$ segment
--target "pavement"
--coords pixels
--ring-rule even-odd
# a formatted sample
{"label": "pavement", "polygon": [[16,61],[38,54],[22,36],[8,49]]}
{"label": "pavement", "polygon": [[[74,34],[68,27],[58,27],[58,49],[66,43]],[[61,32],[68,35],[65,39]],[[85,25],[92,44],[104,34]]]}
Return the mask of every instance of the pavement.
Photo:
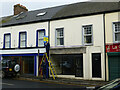
{"label": "pavement", "polygon": [[102,86],[108,83],[110,82],[104,81],[100,81],[96,80],[98,81],[94,80],[87,80],[75,79],[61,78],[57,78],[54,80],[51,78],[46,79],[42,79],[42,77],[27,76],[20,76],[19,78],[15,78],[15,79],[20,80],[25,80],[34,81],[48,83],[64,84],[75,85],[82,86],[90,88],[94,88],[93,89],[96,87]]}

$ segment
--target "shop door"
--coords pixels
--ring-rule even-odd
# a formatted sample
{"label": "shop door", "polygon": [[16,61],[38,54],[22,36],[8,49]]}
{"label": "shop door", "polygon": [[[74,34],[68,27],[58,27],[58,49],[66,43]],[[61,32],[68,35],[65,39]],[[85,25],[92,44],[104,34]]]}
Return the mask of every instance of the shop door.
{"label": "shop door", "polygon": [[93,53],[92,56],[92,77],[99,78],[101,78],[101,53]]}
{"label": "shop door", "polygon": [[119,57],[117,56],[109,56],[108,60],[109,62],[108,61],[109,67],[109,80],[114,80],[112,79],[120,78],[120,55]]}
{"label": "shop door", "polygon": [[75,77],[83,77],[83,55],[80,55],[75,57],[76,61],[76,70]]}
{"label": "shop door", "polygon": [[34,57],[32,56],[26,57],[28,56],[24,56],[23,58],[22,56],[22,61],[23,71],[22,69],[23,73],[24,74],[34,74]]}

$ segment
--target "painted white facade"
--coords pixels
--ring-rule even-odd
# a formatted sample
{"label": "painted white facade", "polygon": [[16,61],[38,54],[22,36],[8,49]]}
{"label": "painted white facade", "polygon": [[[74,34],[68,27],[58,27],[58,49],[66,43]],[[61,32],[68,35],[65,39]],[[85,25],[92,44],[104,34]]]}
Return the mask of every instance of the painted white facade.
{"label": "painted white facade", "polygon": [[105,33],[106,37],[105,36],[106,40],[106,43],[114,43],[114,39],[113,41],[114,37],[113,34],[114,36],[113,27],[113,23],[116,22],[120,22],[120,12],[113,12],[115,13],[111,13],[105,14],[105,27],[106,25],[105,29]]}
{"label": "painted white facade", "polygon": [[4,34],[9,33],[11,33],[11,48],[18,48],[19,42],[19,32],[22,32],[26,31],[27,33],[27,47],[36,47],[36,34],[37,30],[44,29],[45,29],[45,34],[48,35],[48,22],[44,22],[42,23],[38,23],[28,24],[15,26],[5,27],[1,28],[0,33],[0,48],[4,48],[3,47]]}
{"label": "painted white facade", "polygon": [[[7,55],[5,56],[9,55],[7,56],[14,55],[22,55],[27,54],[29,57],[29,54],[33,54],[33,56],[36,57],[36,60],[33,60],[37,62],[35,63],[34,64],[34,68],[36,68],[36,71],[33,72],[35,72],[34,75],[38,76],[38,62],[39,64],[38,60],[38,56],[35,56],[34,55],[35,54],[37,55],[38,53],[38,49],[40,54],[43,53],[47,52],[46,51],[46,49],[44,48],[36,48],[36,43],[37,35],[36,37],[37,31],[38,30],[45,29],[45,35],[48,36],[48,22],[43,22],[41,23],[34,23],[30,24],[20,25],[5,27],[0,28],[0,50],[1,48],[0,53],[0,55]],[[26,32],[27,34],[27,47],[29,47],[29,49],[21,49],[17,48],[19,47],[19,32]],[[4,34],[7,34],[5,33],[10,33],[11,35],[11,48],[12,48],[14,49],[3,50],[2,51],[4,39]],[[2,58],[1,56],[0,58]]]}
{"label": "painted white facade", "polygon": [[[73,18],[67,19],[58,20],[54,21],[51,21],[50,26],[50,42],[51,48],[59,48],[59,47],[55,45],[55,32],[56,28],[64,28],[64,46],[60,46],[60,48],[75,47],[84,47],[82,46],[86,47],[86,53],[83,53],[83,75],[84,75],[82,79],[97,80],[105,80],[105,67],[104,62],[105,64],[104,59],[104,29],[103,18],[103,14],[99,14],[101,15],[96,15],[80,17]],[[102,75],[101,76],[103,77],[99,78],[92,78],[92,58],[91,54],[93,53],[101,53],[101,71]],[[93,27],[93,45],[89,46],[85,46],[83,45],[83,41],[82,26],[84,26],[85,25],[92,25]],[[76,77],[74,76],[73,76],[74,78]],[[62,77],[61,75],[60,77]],[[67,75],[66,77],[68,77]]]}

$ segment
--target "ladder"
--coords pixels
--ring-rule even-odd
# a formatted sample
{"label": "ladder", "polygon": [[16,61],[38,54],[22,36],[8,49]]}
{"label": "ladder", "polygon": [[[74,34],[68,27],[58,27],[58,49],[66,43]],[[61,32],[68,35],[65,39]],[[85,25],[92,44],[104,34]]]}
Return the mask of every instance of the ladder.
{"label": "ladder", "polygon": [[[52,74],[53,79],[55,80],[57,76],[57,74],[53,65],[51,61],[51,59],[50,61],[47,55],[47,53],[45,53],[47,60],[49,64],[49,68]],[[45,58],[44,56],[44,54],[40,63],[40,67],[41,66],[42,62]],[[40,68],[39,66],[39,70],[40,72]],[[42,76],[42,71],[41,74]]]}
{"label": "ladder", "polygon": [[39,68],[39,73],[41,71],[40,75],[42,75],[42,71],[41,66],[44,59],[45,58],[43,54],[43,56],[42,59],[39,65],[40,65]]}

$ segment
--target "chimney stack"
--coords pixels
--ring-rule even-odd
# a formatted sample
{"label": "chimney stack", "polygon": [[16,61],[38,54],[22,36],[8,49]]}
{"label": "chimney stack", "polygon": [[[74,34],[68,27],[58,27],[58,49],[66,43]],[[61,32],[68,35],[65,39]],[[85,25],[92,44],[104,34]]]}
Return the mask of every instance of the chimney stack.
{"label": "chimney stack", "polygon": [[14,15],[20,14],[22,12],[27,12],[29,10],[24,6],[19,4],[15,4],[17,5],[14,5]]}

